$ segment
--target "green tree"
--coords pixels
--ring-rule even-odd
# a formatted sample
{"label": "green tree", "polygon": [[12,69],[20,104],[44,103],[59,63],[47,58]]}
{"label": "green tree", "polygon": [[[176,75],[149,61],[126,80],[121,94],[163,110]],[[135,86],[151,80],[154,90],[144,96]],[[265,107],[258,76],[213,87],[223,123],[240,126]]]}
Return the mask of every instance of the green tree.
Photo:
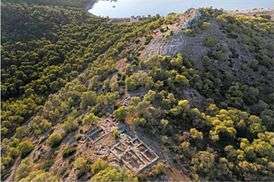
{"label": "green tree", "polygon": [[116,110],[115,109],[114,114],[115,118],[116,118],[120,121],[124,121],[127,115],[127,111],[126,107],[122,106],[120,107]]}
{"label": "green tree", "polygon": [[213,153],[206,151],[200,151],[194,155],[191,160],[191,164],[193,172],[197,173],[202,176],[205,177],[213,177],[215,169],[215,156]]}
{"label": "green tree", "polygon": [[189,101],[187,100],[180,100],[178,103],[179,108],[183,110],[184,110],[188,109],[189,105]]}
{"label": "green tree", "polygon": [[89,91],[90,92],[85,92],[82,94],[80,106],[82,106],[80,107],[84,109],[87,108],[88,106],[92,106],[96,104],[96,101],[97,97],[95,92]]}
{"label": "green tree", "polygon": [[185,87],[189,86],[189,80],[183,75],[178,75],[180,74],[176,75],[175,79],[175,83],[180,84],[180,85]]}

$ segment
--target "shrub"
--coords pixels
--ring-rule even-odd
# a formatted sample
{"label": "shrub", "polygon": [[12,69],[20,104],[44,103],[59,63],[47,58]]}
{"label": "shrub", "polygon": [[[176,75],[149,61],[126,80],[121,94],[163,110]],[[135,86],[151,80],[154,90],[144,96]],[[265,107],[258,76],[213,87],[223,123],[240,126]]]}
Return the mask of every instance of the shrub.
{"label": "shrub", "polygon": [[146,72],[140,71],[136,73],[135,73],[128,77],[127,77],[125,81],[127,86],[128,90],[135,90],[139,88],[139,87],[143,87],[150,88],[153,83],[153,81],[152,77],[149,76]]}
{"label": "shrub", "polygon": [[19,145],[18,148],[22,158],[26,157],[34,148],[33,143],[32,145],[32,141],[28,140],[24,140],[26,141],[22,141]]}
{"label": "shrub", "polygon": [[73,118],[69,118],[63,123],[62,127],[65,132],[65,133],[69,133],[74,131],[78,128],[78,124],[76,120]]}
{"label": "shrub", "polygon": [[191,136],[193,139],[197,139],[202,140],[203,138],[203,133],[199,131],[195,128],[191,128],[190,131]]}
{"label": "shrub", "polygon": [[119,107],[116,111],[115,109],[114,114],[115,118],[116,118],[121,121],[124,121],[127,115],[127,112],[126,107],[122,106],[123,107]]}
{"label": "shrub", "polygon": [[145,37],[145,43],[143,44],[148,45],[153,38],[151,35],[149,35]]}
{"label": "shrub", "polygon": [[85,109],[86,108],[89,106],[94,106],[92,105],[96,104],[96,97],[97,97],[95,92],[84,92],[81,99],[81,103],[80,104],[81,108]]}
{"label": "shrub", "polygon": [[72,155],[76,152],[76,148],[74,147],[70,147],[68,146],[64,149],[63,154],[63,158],[66,158]]}
{"label": "shrub", "polygon": [[84,124],[92,124],[97,122],[99,118],[93,113],[92,113],[85,115],[85,116],[83,120]]}
{"label": "shrub", "polygon": [[120,134],[117,128],[113,128],[112,130],[112,134],[115,139],[118,139],[120,135]]}
{"label": "shrub", "polygon": [[212,53],[212,57],[217,60],[221,61],[225,61],[227,58],[227,56],[225,52],[223,51],[225,50],[217,50],[219,51],[215,51]]}
{"label": "shrub", "polygon": [[33,131],[35,135],[39,135],[44,133],[45,132],[51,127],[51,123],[47,120],[39,117],[35,117],[31,122],[31,127],[30,125],[31,131]]}
{"label": "shrub", "polygon": [[20,182],[30,182],[28,181],[34,182],[38,182],[47,181],[54,182],[58,182],[59,180],[56,176],[51,173],[42,171],[43,170],[37,170],[32,172],[31,172],[28,176],[20,180]]}
{"label": "shrub", "polygon": [[42,167],[42,169],[46,170],[44,171],[49,171],[50,167],[54,164],[54,160],[51,159],[47,159],[44,163]]}
{"label": "shrub", "polygon": [[205,30],[209,28],[210,24],[211,23],[205,22],[204,21],[201,25],[201,29]]}
{"label": "shrub", "polygon": [[90,179],[92,180],[90,181],[121,181],[119,182],[125,181],[136,182],[139,180],[131,174],[125,171],[123,171],[113,167],[108,167],[103,170],[102,170]]}
{"label": "shrub", "polygon": [[17,128],[16,129],[15,137],[18,138],[23,138],[27,136],[28,135],[30,131],[28,126],[21,126]]}
{"label": "shrub", "polygon": [[184,110],[188,108],[189,106],[189,101],[187,100],[181,100],[178,102],[178,106],[182,109]]}
{"label": "shrub", "polygon": [[181,75],[177,74],[175,78],[175,82],[185,87],[185,86],[189,86],[189,80],[183,75]]}
{"label": "shrub", "polygon": [[194,155],[191,160],[192,170],[199,174],[199,175],[206,176],[211,176],[214,172],[213,167],[214,169],[215,161],[215,155],[213,153],[206,151],[200,151]]}
{"label": "shrub", "polygon": [[193,30],[189,28],[185,29],[183,29],[183,32],[188,36],[194,36],[195,34]]}
{"label": "shrub", "polygon": [[78,178],[86,173],[88,169],[88,163],[87,159],[86,159],[82,157],[77,157],[73,164],[77,171],[76,170],[77,178]]}
{"label": "shrub", "polygon": [[103,159],[99,159],[95,161],[91,166],[91,170],[92,174],[96,174],[102,170],[106,169],[108,166],[109,168],[109,166],[106,161],[102,160]]}
{"label": "shrub", "polygon": [[53,132],[48,138],[47,142],[50,147],[55,148],[59,146],[63,139],[63,135],[65,134],[61,133]]}
{"label": "shrub", "polygon": [[168,126],[170,122],[168,120],[164,119],[163,118],[160,122],[163,127],[167,127]]}
{"label": "shrub", "polygon": [[205,38],[204,41],[204,45],[207,47],[214,47],[218,42],[216,38],[211,36],[209,36]]}
{"label": "shrub", "polygon": [[74,167],[78,170],[83,171],[87,170],[87,163],[88,161],[83,157],[77,157],[73,164]]}
{"label": "shrub", "polygon": [[26,160],[22,160],[16,171],[15,176],[16,181],[18,181],[27,176],[28,176],[29,172],[30,174],[31,169],[30,165],[31,166],[30,160],[24,159]]}
{"label": "shrub", "polygon": [[159,162],[155,165],[154,165],[150,174],[152,176],[158,176],[164,173],[165,168],[165,164],[161,162]]}
{"label": "shrub", "polygon": [[137,118],[135,119],[134,120],[134,124],[138,126],[145,126],[147,122],[145,118]]}

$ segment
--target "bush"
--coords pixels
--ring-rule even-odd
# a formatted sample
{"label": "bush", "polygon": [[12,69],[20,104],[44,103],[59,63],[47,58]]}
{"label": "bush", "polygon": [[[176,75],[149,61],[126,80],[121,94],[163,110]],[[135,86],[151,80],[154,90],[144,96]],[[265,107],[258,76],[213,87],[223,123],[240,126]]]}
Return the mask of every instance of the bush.
{"label": "bush", "polygon": [[73,164],[77,171],[77,176],[78,178],[87,172],[88,168],[88,163],[87,159],[86,159],[82,157],[77,157]]}
{"label": "bush", "polygon": [[55,148],[59,146],[63,139],[63,133],[61,133],[53,132],[48,138],[47,142],[50,147]]}
{"label": "bush", "polygon": [[89,106],[92,106],[96,104],[96,99],[97,97],[95,92],[84,92],[81,99],[81,103],[80,104],[81,108],[85,109],[86,108]]}
{"label": "bush", "polygon": [[50,167],[54,164],[54,160],[51,159],[47,159],[44,163],[42,167],[42,169],[46,170],[44,171],[49,171]]}
{"label": "bush", "polygon": [[68,146],[64,149],[63,154],[63,158],[66,158],[72,155],[76,152],[76,148],[74,147],[70,147]]}
{"label": "bush", "polygon": [[16,171],[15,176],[16,181],[18,181],[27,176],[28,176],[29,172],[30,174],[31,168],[31,164],[29,160],[25,159],[26,160],[22,160]]}
{"label": "bush", "polygon": [[187,100],[181,100],[178,102],[178,106],[182,109],[184,110],[188,108],[189,106],[189,101]]}
{"label": "bush", "polygon": [[207,47],[214,47],[218,42],[216,38],[211,36],[209,36],[205,38],[204,41],[204,45]]}
{"label": "bush", "polygon": [[97,122],[99,118],[93,113],[92,113],[85,115],[85,116],[83,120],[84,124],[92,124]]}
{"label": "bush", "polygon": [[121,181],[119,182],[125,181],[136,182],[139,180],[131,174],[125,171],[122,171],[116,168],[112,167],[108,167],[102,170],[90,179],[92,180],[90,181]]}
{"label": "bush", "polygon": [[145,39],[145,43],[143,44],[148,45],[153,38],[150,34],[149,36],[146,36]]}
{"label": "bush", "polygon": [[191,128],[190,130],[190,134],[193,139],[195,139],[202,140],[203,138],[203,133],[199,131],[195,128]]}
{"label": "bush", "polygon": [[150,174],[152,176],[158,176],[164,173],[165,168],[165,164],[161,162],[159,162],[155,165],[154,165]]}
{"label": "bush", "polygon": [[210,25],[211,24],[207,22],[203,22],[201,25],[201,29],[204,30],[208,29]]}
{"label": "bush", "polygon": [[73,164],[74,166],[77,170],[81,170],[82,171],[87,169],[87,162],[88,162],[85,158],[81,157],[77,157]]}
{"label": "bush", "polygon": [[115,139],[118,139],[120,135],[120,134],[117,128],[113,128],[112,130],[112,134]]}
{"label": "bush", "polygon": [[119,107],[116,111],[115,109],[114,114],[115,118],[116,118],[121,121],[124,121],[127,115],[127,112],[126,107],[122,106],[123,107]]}
{"label": "bush", "polygon": [[39,170],[31,172],[28,176],[20,180],[20,182],[30,182],[28,181],[34,182],[38,182],[47,181],[54,182],[58,182],[59,180],[56,176],[51,173],[42,171],[43,170]]}
{"label": "bush", "polygon": [[95,161],[91,166],[91,171],[93,175],[94,175],[101,171],[102,170],[106,169],[108,166],[109,168],[109,166],[106,161],[102,160],[103,159],[99,159]]}
{"label": "bush", "polygon": [[191,160],[192,170],[196,173],[203,176],[210,176],[215,173],[214,172],[215,159],[215,155],[213,153],[206,151],[200,151],[194,155]]}
{"label": "bush", "polygon": [[152,77],[149,76],[146,72],[140,71],[136,73],[135,73],[128,77],[127,77],[125,81],[127,86],[128,90],[135,90],[141,87],[150,88],[153,83],[153,81]]}
{"label": "bush", "polygon": [[21,155],[21,158],[23,158],[27,156],[34,148],[33,143],[32,145],[32,141],[28,140],[24,140],[26,141],[23,141],[19,144],[18,149]]}
{"label": "bush", "polygon": [[145,118],[135,118],[134,121],[134,125],[139,126],[144,126],[148,123],[147,122]]}
{"label": "bush", "polygon": [[76,120],[73,118],[68,118],[63,124],[62,128],[64,129],[65,133],[69,133],[74,131],[78,128],[78,124]]}
{"label": "bush", "polygon": [[185,87],[188,86],[189,86],[189,80],[183,75],[178,75],[180,74],[176,75],[175,80],[175,82]]}
{"label": "bush", "polygon": [[16,129],[15,137],[21,139],[19,138],[23,138],[26,137],[29,133],[30,131],[28,126],[21,126],[17,128]]}
{"label": "bush", "polygon": [[51,127],[51,123],[47,120],[39,117],[35,117],[31,122],[30,126],[31,130],[32,131],[33,131],[35,135],[39,135],[44,133],[45,132]]}

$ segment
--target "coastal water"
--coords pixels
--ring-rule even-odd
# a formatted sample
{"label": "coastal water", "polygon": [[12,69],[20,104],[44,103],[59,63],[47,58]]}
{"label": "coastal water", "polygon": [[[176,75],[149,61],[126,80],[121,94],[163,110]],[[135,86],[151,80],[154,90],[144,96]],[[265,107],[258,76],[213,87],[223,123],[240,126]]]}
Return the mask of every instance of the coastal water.
{"label": "coastal water", "polygon": [[254,8],[266,8],[266,9],[274,7],[274,0],[98,0],[92,7],[89,11],[91,13],[98,16],[102,16],[106,17],[107,16],[113,18],[118,18],[134,16],[141,15],[139,16],[146,15],[157,15],[155,14],[166,15],[172,12],[181,12],[186,10],[190,8],[209,7],[211,6],[215,8],[221,8],[227,10],[250,10]]}

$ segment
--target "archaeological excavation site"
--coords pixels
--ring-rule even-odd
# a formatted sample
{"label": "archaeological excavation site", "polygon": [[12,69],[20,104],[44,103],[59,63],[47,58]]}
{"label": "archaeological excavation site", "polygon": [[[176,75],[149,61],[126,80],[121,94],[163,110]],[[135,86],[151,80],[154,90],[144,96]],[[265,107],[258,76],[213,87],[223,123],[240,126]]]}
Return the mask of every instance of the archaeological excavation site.
{"label": "archaeological excavation site", "polygon": [[[99,125],[94,127],[82,135],[81,144],[87,147],[85,151],[86,154],[90,153],[95,152],[97,158],[105,158],[109,159],[112,164],[117,166],[122,165],[135,174],[137,174],[156,163],[159,157],[151,148],[138,137],[131,133],[127,127],[126,124],[117,122],[117,121],[114,117],[110,116],[97,123]],[[113,131],[118,132],[116,138],[111,143],[109,138],[113,136]]]}

